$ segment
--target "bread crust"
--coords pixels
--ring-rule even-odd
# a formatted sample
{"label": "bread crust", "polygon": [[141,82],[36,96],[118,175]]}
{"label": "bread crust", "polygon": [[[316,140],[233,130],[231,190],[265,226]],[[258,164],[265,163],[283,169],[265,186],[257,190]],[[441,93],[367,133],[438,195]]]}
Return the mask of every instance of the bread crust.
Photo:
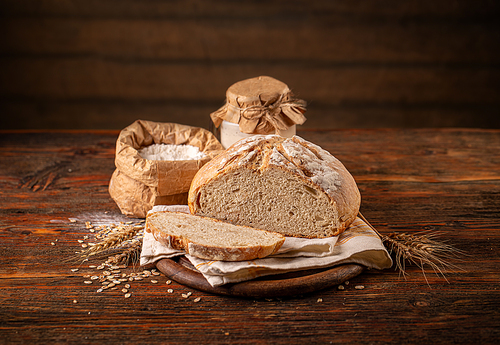
{"label": "bread crust", "polygon": [[[327,195],[332,205],[336,208],[338,216],[336,230],[333,235],[337,235],[344,231],[357,217],[361,201],[361,195],[353,177],[341,162],[324,149],[297,136],[290,138],[285,138],[275,135],[259,135],[241,140],[216,157],[200,169],[193,179],[188,196],[188,206],[192,214],[203,214],[203,211],[197,201],[200,195],[200,191],[211,181],[244,168],[261,173],[270,169],[279,169],[295,176],[305,184]],[[307,234],[303,234],[297,237],[312,237]],[[277,231],[272,228],[265,230]]]}
{"label": "bread crust", "polygon": [[[275,237],[282,237],[276,241],[274,245],[233,246],[222,246],[202,244],[186,236],[171,234],[157,226],[160,221],[153,218],[159,217],[163,214],[167,214],[178,217],[188,217],[194,221],[203,221],[211,223],[215,227],[219,224],[227,224],[227,223],[211,218],[187,214],[183,212],[161,211],[148,214],[146,221],[146,231],[152,233],[155,239],[164,245],[171,248],[179,250],[183,250],[188,254],[202,259],[222,261],[244,261],[267,257],[277,252],[281,247],[286,239],[280,234],[274,233]],[[254,232],[260,231],[270,233],[270,232],[256,229],[244,226],[236,226],[239,228],[244,228]]]}

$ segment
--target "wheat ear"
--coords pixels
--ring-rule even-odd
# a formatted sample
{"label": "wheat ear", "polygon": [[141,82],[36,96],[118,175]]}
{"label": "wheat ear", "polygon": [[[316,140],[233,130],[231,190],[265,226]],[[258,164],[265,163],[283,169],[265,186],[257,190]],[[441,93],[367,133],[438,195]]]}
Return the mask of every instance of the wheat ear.
{"label": "wheat ear", "polygon": [[390,254],[394,256],[396,268],[402,276],[406,278],[406,268],[405,263],[409,262],[414,264],[421,269],[428,284],[429,283],[425,274],[424,266],[427,265],[431,267],[436,274],[440,275],[447,281],[448,281],[443,271],[447,268],[459,268],[447,261],[451,258],[458,257],[465,254],[463,252],[450,245],[435,239],[440,233],[421,232],[416,234],[394,233],[382,234],[371,225],[360,212],[359,217],[373,230],[374,230],[381,239]]}
{"label": "wheat ear", "polygon": [[139,261],[142,247],[142,243],[141,239],[133,239],[130,245],[118,253],[114,255],[108,257],[106,263],[111,264],[117,265],[122,264],[128,266],[131,262],[135,266]]}
{"label": "wheat ear", "polygon": [[82,257],[86,258],[97,255],[112,249],[122,246],[124,242],[132,239],[144,228],[141,226],[126,226],[110,233],[101,241],[92,245],[86,250],[80,253]]}

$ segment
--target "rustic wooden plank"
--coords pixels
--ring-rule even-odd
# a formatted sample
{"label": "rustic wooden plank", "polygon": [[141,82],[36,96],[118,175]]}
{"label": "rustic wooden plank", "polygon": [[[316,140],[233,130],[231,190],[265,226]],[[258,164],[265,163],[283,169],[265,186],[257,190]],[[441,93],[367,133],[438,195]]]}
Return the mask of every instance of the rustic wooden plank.
{"label": "rustic wooden plank", "polygon": [[[457,261],[462,270],[453,270],[447,275],[449,282],[432,274],[427,275],[429,286],[416,267],[409,267],[407,281],[392,270],[368,271],[353,279],[343,290],[333,289],[285,299],[261,300],[228,298],[193,291],[193,296],[185,300],[181,295],[191,290],[174,282],[170,285],[165,284],[166,277],[159,277],[158,285],[145,281],[132,285],[132,298],[126,299],[119,292],[95,293],[96,286],[83,284],[83,275],[96,271],[82,266],[77,273],[59,259],[79,247],[76,240],[89,233],[84,224],[85,218],[102,219],[108,210],[108,221],[120,215],[106,191],[106,178],[113,170],[113,146],[118,132],[56,132],[24,131],[0,133],[0,185],[2,192],[0,210],[0,331],[5,343],[103,342],[111,340],[118,343],[268,343],[287,344],[308,341],[349,343],[372,342],[399,343],[494,343],[500,335],[500,295],[497,288],[499,278],[499,204],[498,151],[500,136],[499,130],[387,130],[301,131],[299,135],[328,149],[341,159],[358,180],[362,191],[365,216],[382,230],[412,232],[416,230],[444,231],[444,237],[469,254],[464,261]],[[32,176],[46,182],[51,171],[58,173],[45,190],[22,185]],[[440,177],[439,181],[426,180],[433,175]],[[67,222],[72,216],[80,219],[75,223]],[[175,290],[171,295],[165,291],[169,286]],[[49,242],[57,238],[59,242],[53,247]],[[201,297],[201,301],[195,304],[192,297]],[[54,163],[67,161],[68,165]]]}
{"label": "rustic wooden plank", "polygon": [[317,15],[292,21],[286,17],[280,17],[266,23],[261,19],[243,20],[235,16],[216,20],[211,18],[151,20],[48,18],[7,18],[1,22],[2,31],[9,33],[2,38],[0,54],[14,56],[52,57],[61,56],[71,57],[94,56],[123,60],[142,61],[161,61],[168,64],[172,60],[192,60],[202,64],[207,61],[265,61],[269,63],[280,63],[290,61],[305,61],[309,64],[379,64],[388,65],[402,63],[416,64],[421,63],[433,64],[454,63],[476,64],[481,63],[497,63],[500,57],[500,51],[496,48],[500,32],[500,26],[492,22],[486,28],[486,23],[441,22],[435,23],[423,22],[411,23],[358,21],[318,20]]}
{"label": "rustic wooden plank", "polygon": [[[205,304],[186,304],[173,313],[172,306],[178,304],[178,298],[164,297],[157,291],[149,291],[147,295],[137,296],[133,302],[123,303],[119,298],[103,297],[96,299],[84,299],[65,289],[47,300],[49,304],[60,306],[67,329],[63,331],[58,318],[45,309],[42,300],[21,298],[20,308],[8,311],[14,313],[13,321],[23,325],[31,325],[30,332],[27,326],[16,327],[20,337],[30,336],[36,339],[66,339],[69,334],[83,336],[90,340],[103,340],[111,336],[114,340],[127,341],[136,340],[154,343],[167,340],[171,342],[185,341],[189,343],[201,337],[215,341],[234,341],[246,339],[284,343],[295,342],[313,336],[316,341],[329,341],[334,337],[350,342],[345,334],[365,332],[366,338],[395,342],[411,339],[415,343],[429,342],[444,343],[450,340],[460,342],[461,337],[468,337],[467,341],[486,341],[497,335],[495,329],[496,319],[485,319],[481,333],[473,329],[472,318],[481,318],[481,314],[495,314],[494,307],[498,305],[494,295],[483,295],[480,285],[470,291],[469,299],[461,299],[434,292],[422,292],[423,286],[417,286],[409,290],[400,290],[398,286],[391,285],[392,294],[386,292],[387,286],[368,286],[362,291],[352,289],[323,297],[323,305],[316,302],[316,296],[274,302],[260,301],[234,301],[230,304],[225,304],[223,309],[217,305],[222,299],[209,296],[202,296]],[[114,327],[121,329],[116,333],[99,315],[114,313]],[[451,323],[458,327],[451,336],[446,338],[441,333]],[[381,309],[391,322],[391,327],[383,328],[380,319]],[[142,310],[137,308],[147,302],[156,301],[154,307]],[[14,337],[13,328],[8,328],[3,334]],[[200,315],[186,321],[184,314]],[[468,307],[470,311],[467,317],[459,312]],[[74,306],[70,302],[75,296],[80,302]],[[323,316],[319,319],[313,309],[320,311]],[[291,324],[289,320],[299,318],[300,322]],[[443,315],[442,308],[452,311]],[[241,327],[241,319],[245,320],[246,327]],[[95,308],[95,302],[100,302],[101,307]],[[283,329],[290,333],[284,337]],[[151,333],[156,334],[155,339],[151,339]],[[475,306],[471,304],[472,300],[478,302]],[[358,309],[360,304],[365,306],[362,310]],[[79,288],[77,284],[68,287]],[[476,295],[485,296],[479,300]],[[24,315],[19,314],[24,309]]]}
{"label": "rustic wooden plank", "polygon": [[[195,0],[185,2],[48,0],[36,4],[7,0],[0,4],[1,27],[0,54],[3,68],[0,74],[0,111],[17,115],[3,125],[10,128],[121,128],[138,118],[163,119],[163,112],[172,115],[173,121],[205,127],[204,116],[222,102],[226,88],[238,80],[263,74],[269,74],[285,81],[313,106],[318,105],[317,120],[305,123],[308,128],[326,125],[330,128],[373,127],[465,126],[498,128],[498,50],[499,27],[497,19],[500,6],[493,1],[387,1],[375,4],[369,0],[298,2],[267,1],[265,9],[259,1],[234,2],[230,1],[210,2]],[[63,115],[65,111],[77,115],[70,119]],[[188,114],[181,110],[187,102]]]}
{"label": "rustic wooden plank", "polygon": [[382,104],[386,102],[407,102],[413,104],[432,102],[459,104],[497,104],[499,70],[461,68],[457,70],[445,68],[408,68],[404,67],[384,68],[365,68],[356,66],[341,68],[295,64],[282,64],[274,66],[245,63],[233,65],[217,64],[207,66],[180,62],[174,65],[156,64],[140,64],[91,58],[34,60],[25,58],[19,59],[3,58],[2,62],[4,83],[0,85],[0,92],[5,98],[70,99],[112,99],[205,101],[224,100],[225,92],[229,86],[238,81],[259,75],[270,75],[288,84],[301,97],[312,102],[318,101],[331,104],[372,102]]}
{"label": "rustic wooden plank", "polygon": [[498,10],[498,4],[489,0],[465,1],[446,0],[437,2],[429,0],[411,0],[402,2],[394,0],[377,3],[368,0],[346,1],[337,1],[333,2],[325,0],[312,2],[306,0],[289,2],[284,6],[282,0],[268,0],[264,9],[260,1],[241,1],[237,3],[229,0],[210,2],[199,0],[191,0],[179,2],[160,2],[152,0],[147,0],[138,2],[131,0],[112,0],[104,2],[96,0],[67,0],[62,2],[57,0],[45,0],[34,5],[28,0],[4,0],[1,5],[4,13],[13,16],[44,16],[100,17],[114,18],[118,17],[133,18],[191,17],[196,16],[217,18],[221,16],[228,16],[244,18],[267,18],[271,16],[290,16],[294,19],[310,15],[329,15],[336,14],[339,20],[345,20],[373,18],[385,19],[393,17],[414,17],[422,20],[450,18],[454,19],[495,17],[494,9]]}

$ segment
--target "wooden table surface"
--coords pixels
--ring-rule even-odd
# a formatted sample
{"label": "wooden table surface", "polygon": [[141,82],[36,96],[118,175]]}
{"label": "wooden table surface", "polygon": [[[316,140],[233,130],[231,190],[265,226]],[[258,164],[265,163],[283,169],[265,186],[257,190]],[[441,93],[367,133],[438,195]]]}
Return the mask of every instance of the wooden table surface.
{"label": "wooden table surface", "polygon": [[[114,166],[114,148],[118,131],[2,131],[0,137],[0,343],[95,343],[105,341],[116,343],[194,343],[279,343],[288,344],[306,341],[314,343],[465,343],[492,344],[500,340],[500,278],[499,267],[500,221],[500,131],[466,129],[380,130],[309,130],[298,132],[301,136],[325,148],[341,160],[355,177],[362,195],[362,214],[382,232],[414,233],[424,230],[439,231],[443,240],[466,252],[466,256],[450,261],[461,266],[446,273],[447,280],[428,271],[425,279],[419,268],[407,267],[408,276],[405,280],[393,269],[363,272],[341,290],[336,287],[290,298],[246,299],[213,295],[197,291],[174,282],[167,286],[165,276],[158,276],[156,285],[148,279],[132,282],[130,299],[119,290],[96,293],[97,284],[84,284],[84,275],[93,274],[95,269],[66,262],[82,246],[78,241],[91,234],[85,225],[86,221],[117,222],[123,220],[107,189]],[[192,291],[188,299],[181,296]]]}

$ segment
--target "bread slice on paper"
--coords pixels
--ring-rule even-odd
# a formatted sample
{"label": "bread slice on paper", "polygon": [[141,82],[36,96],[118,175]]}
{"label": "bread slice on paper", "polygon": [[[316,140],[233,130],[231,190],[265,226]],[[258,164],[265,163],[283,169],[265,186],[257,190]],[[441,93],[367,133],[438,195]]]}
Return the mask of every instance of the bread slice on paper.
{"label": "bread slice on paper", "polygon": [[202,259],[224,261],[243,261],[266,257],[276,252],[282,245],[285,239],[283,235],[276,233],[257,229],[245,226],[238,226],[213,219],[179,212],[155,212],[148,214],[146,224],[146,231],[151,232],[157,241],[174,249],[185,250],[188,254]]}

